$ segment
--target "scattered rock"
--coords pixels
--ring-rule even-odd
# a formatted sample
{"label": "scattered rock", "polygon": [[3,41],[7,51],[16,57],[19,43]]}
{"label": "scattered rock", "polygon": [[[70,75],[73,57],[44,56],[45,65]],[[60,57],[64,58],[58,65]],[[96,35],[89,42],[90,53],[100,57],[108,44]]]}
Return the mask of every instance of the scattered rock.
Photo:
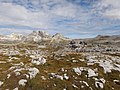
{"label": "scattered rock", "polygon": [[18,84],[19,82],[19,85],[24,86],[26,85],[27,81],[26,79],[23,79],[19,80]]}

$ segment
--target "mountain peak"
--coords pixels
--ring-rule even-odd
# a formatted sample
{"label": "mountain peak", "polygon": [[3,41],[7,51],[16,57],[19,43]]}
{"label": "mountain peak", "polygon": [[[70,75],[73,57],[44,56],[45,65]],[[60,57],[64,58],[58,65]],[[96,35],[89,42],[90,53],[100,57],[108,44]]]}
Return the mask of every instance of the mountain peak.
{"label": "mountain peak", "polygon": [[40,31],[33,31],[33,33],[32,34],[41,36],[45,37],[43,36],[48,36],[51,35],[46,32],[47,31],[40,30],[42,31],[38,30]]}
{"label": "mountain peak", "polygon": [[39,42],[42,40],[47,40],[51,39],[51,35],[45,31],[41,30],[42,31],[34,31],[26,37],[26,41],[30,41]]}
{"label": "mountain peak", "polygon": [[57,34],[53,35],[53,37],[57,37],[61,38],[65,37],[61,34],[59,33],[55,33]]}
{"label": "mountain peak", "polygon": [[56,33],[55,36],[54,34],[51,41],[54,42],[52,41],[57,41],[57,42],[65,40],[69,40],[69,39],[65,37],[61,34],[60,33]]}
{"label": "mountain peak", "polygon": [[47,32],[42,30],[43,31],[34,31],[28,35],[26,36],[24,36],[21,34],[12,33],[12,34],[5,36],[0,36],[0,39],[5,40],[6,42],[6,40],[11,41],[15,41],[19,40],[17,41],[30,42],[34,42],[38,43],[42,41],[52,41],[50,42],[54,41],[57,42],[65,40],[68,40],[68,38],[64,37],[62,34],[58,33],[57,33],[54,35],[53,36],[48,33]]}

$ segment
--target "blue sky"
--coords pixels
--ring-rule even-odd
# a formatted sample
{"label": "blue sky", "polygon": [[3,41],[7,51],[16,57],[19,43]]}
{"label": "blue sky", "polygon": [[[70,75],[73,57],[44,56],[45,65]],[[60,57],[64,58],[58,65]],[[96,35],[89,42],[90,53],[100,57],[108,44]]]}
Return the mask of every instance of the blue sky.
{"label": "blue sky", "polygon": [[61,33],[66,36],[68,37],[75,38],[85,38],[94,37],[98,35],[120,35],[120,0],[0,0],[0,34],[9,34],[14,32],[17,33],[27,34],[32,32],[34,30],[43,30],[49,32],[50,34]]}

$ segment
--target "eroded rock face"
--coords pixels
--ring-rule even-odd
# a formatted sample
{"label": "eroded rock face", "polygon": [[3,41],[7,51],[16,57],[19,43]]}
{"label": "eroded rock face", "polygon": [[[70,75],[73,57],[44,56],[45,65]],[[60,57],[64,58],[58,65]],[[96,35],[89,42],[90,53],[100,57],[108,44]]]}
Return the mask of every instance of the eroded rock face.
{"label": "eroded rock face", "polygon": [[50,40],[52,38],[51,35],[44,31],[33,31],[32,33],[27,36],[26,37],[25,41],[30,41],[39,42],[43,40]]}

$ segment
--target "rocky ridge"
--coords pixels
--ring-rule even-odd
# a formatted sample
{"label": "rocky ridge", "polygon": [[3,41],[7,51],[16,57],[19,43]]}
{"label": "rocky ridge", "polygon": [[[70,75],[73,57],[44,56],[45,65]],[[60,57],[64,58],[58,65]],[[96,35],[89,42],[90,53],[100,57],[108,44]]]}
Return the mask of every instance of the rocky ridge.
{"label": "rocky ridge", "polygon": [[57,41],[58,42],[64,40],[69,40],[69,39],[65,37],[59,33],[58,33],[54,35],[53,36],[48,33],[45,31],[33,31],[33,32],[29,34],[24,36],[25,35],[19,34],[11,33],[13,34],[3,36],[3,35],[0,36],[0,40],[4,42],[6,41],[10,42],[8,41],[12,41],[15,42],[13,41],[26,42],[36,42],[36,43],[44,41],[52,41],[50,42]]}

